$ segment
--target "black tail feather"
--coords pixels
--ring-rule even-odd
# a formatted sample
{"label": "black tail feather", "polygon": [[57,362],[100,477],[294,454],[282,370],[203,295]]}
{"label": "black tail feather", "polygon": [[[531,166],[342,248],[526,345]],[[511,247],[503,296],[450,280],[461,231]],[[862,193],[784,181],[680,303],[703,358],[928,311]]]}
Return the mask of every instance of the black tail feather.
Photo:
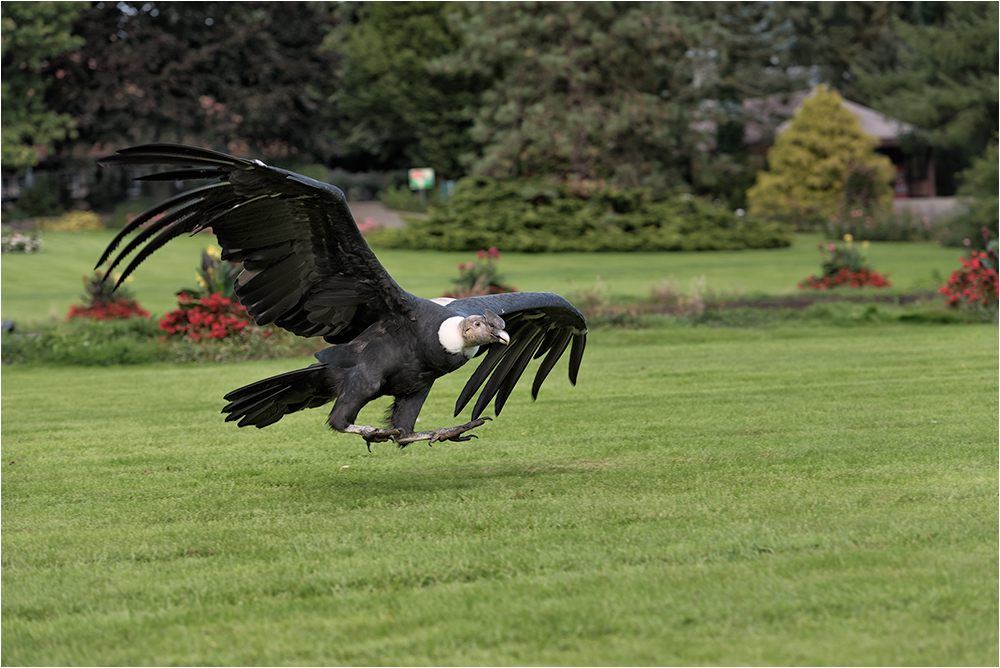
{"label": "black tail feather", "polygon": [[325,366],[316,364],[309,367],[261,380],[228,393],[224,398],[230,402],[221,411],[228,414],[225,421],[238,421],[238,427],[253,426],[261,428],[279,421],[284,415],[308,408],[318,407],[333,400],[337,396],[332,380]]}

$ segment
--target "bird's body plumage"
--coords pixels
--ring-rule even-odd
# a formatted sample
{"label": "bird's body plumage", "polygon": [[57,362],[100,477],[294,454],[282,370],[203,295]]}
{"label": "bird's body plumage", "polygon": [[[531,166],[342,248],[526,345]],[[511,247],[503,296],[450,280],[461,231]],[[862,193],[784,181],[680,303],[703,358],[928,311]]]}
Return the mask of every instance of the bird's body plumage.
{"label": "bird's body plumage", "polygon": [[[566,299],[550,293],[512,293],[447,301],[423,299],[403,290],[382,267],[359,232],[340,189],[266,164],[194,147],[159,144],[128,148],[99,161],[103,165],[177,164],[182,168],[138,178],[149,180],[215,179],[213,183],[184,192],[141,214],[113,240],[97,265],[111,260],[107,275],[133,252],[137,253],[123,272],[118,284],[152,253],[177,236],[212,229],[223,249],[222,259],[243,264],[234,291],[256,323],[277,325],[300,336],[321,336],[333,346],[318,352],[315,365],[257,382],[229,393],[224,413],[241,426],[268,426],[288,413],[336,401],[328,421],[335,430],[362,434],[369,442],[394,438],[402,445],[417,438],[467,440],[454,429],[413,433],[416,418],[435,380],[462,367],[474,355],[485,356],[456,402],[456,416],[482,387],[466,430],[483,422],[479,417],[494,396],[497,415],[531,358],[544,356],[532,386],[533,397],[556,361],[570,344],[570,380],[575,383],[586,339],[586,324],[582,315]],[[362,406],[380,396],[395,397],[387,430],[354,424]],[[138,233],[116,256],[115,251],[132,233]]]}

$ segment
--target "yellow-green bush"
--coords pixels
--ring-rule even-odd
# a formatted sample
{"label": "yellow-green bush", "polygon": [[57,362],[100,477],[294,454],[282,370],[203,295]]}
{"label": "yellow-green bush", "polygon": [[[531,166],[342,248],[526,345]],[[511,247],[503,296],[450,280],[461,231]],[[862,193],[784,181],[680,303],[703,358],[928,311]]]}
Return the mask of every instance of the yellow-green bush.
{"label": "yellow-green bush", "polygon": [[[779,135],[767,156],[769,170],[758,173],[756,184],[746,192],[750,213],[796,219],[810,219],[838,214],[857,198],[863,207],[890,208],[893,196],[891,184],[896,171],[888,158],[875,152],[880,140],[863,131],[856,116],[843,106],[841,96],[820,85],[798,110],[786,131]],[[851,183],[860,176],[863,183],[857,186]],[[851,192],[853,188],[865,192]]]}
{"label": "yellow-green bush", "polygon": [[73,232],[96,231],[103,229],[99,216],[95,213],[90,211],[74,210],[65,213],[57,217],[49,217],[37,219],[38,228],[44,231]]}

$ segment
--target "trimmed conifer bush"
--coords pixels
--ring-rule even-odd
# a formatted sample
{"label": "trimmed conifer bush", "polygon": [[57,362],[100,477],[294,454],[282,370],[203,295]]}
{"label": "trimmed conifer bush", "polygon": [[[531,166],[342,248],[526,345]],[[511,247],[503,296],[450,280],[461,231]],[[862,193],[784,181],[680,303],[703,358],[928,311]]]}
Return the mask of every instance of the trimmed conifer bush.
{"label": "trimmed conifer bush", "polygon": [[797,111],[788,128],[778,136],[767,156],[769,170],[758,173],[756,184],[746,192],[750,211],[755,214],[792,220],[801,225],[841,213],[846,209],[890,209],[892,200],[891,182],[895,173],[891,160],[875,152],[880,140],[863,131],[856,116],[843,106],[841,96],[820,85]]}
{"label": "trimmed conifer bush", "polygon": [[790,246],[792,235],[782,225],[751,216],[741,216],[714,204],[686,194],[655,198],[642,189],[621,189],[597,182],[497,181],[484,177],[471,177],[461,180],[447,205],[432,208],[424,220],[409,220],[406,229],[384,229],[369,236],[372,246],[453,251],[473,251],[494,246],[513,252],[593,252],[731,250]]}

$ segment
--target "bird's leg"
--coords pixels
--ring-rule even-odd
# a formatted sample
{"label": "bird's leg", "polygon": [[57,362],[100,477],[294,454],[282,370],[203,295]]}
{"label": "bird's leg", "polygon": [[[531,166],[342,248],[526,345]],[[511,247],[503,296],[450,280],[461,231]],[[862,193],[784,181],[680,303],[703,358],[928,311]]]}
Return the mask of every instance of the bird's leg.
{"label": "bird's leg", "polygon": [[464,436],[462,434],[482,425],[491,418],[487,417],[483,417],[459,426],[434,430],[417,432],[407,432],[395,437],[396,443],[402,447],[412,442],[423,440],[429,440],[429,444],[441,441],[467,441],[476,436],[475,434],[471,434]]}
{"label": "bird's leg", "polygon": [[392,438],[401,434],[403,430],[397,429],[381,429],[366,425],[358,425],[351,424],[340,430],[346,433],[352,433],[361,435],[365,440],[369,452],[371,452],[370,447],[373,442],[379,443],[390,441]]}
{"label": "bird's leg", "polygon": [[371,442],[380,443],[388,441],[405,430],[397,428],[377,428],[372,426],[354,424],[361,409],[374,393],[367,397],[363,392],[350,397],[339,397],[329,416],[328,421],[329,426],[337,431],[344,433],[357,434],[363,437],[370,453]]}

